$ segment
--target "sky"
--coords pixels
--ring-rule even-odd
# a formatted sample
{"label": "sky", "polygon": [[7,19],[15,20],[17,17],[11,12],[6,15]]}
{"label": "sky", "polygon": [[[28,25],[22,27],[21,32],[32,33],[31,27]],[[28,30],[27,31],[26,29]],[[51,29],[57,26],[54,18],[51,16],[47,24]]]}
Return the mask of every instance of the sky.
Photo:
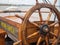
{"label": "sky", "polygon": [[[27,4],[34,5],[36,3],[35,0],[1,0],[0,3],[1,4]],[[53,5],[54,0],[49,0]],[[58,0],[57,3],[58,6],[60,2],[60,0]],[[40,4],[42,1],[43,0],[39,0]]]}

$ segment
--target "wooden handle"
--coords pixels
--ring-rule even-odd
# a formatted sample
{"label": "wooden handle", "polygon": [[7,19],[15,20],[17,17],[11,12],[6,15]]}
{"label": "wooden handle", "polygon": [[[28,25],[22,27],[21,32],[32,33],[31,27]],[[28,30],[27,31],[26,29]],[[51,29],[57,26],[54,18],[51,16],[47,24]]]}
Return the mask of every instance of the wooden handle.
{"label": "wooden handle", "polygon": [[15,16],[23,20],[25,19],[17,14]]}
{"label": "wooden handle", "polygon": [[17,45],[22,41],[18,41],[14,43],[13,44],[13,45]]}

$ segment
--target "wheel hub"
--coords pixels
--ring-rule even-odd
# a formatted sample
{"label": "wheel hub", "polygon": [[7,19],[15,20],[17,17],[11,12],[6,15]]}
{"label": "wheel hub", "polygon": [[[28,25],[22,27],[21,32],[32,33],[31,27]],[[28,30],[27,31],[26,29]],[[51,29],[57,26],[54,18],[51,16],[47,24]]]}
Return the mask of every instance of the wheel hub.
{"label": "wheel hub", "polygon": [[45,35],[48,33],[49,33],[50,30],[48,25],[46,24],[44,24],[40,26],[40,34]]}

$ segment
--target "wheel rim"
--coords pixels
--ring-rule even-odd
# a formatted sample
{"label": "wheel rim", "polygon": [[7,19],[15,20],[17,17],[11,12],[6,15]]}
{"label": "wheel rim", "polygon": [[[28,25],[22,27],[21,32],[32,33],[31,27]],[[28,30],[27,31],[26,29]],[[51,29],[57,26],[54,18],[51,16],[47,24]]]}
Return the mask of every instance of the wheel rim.
{"label": "wheel rim", "polygon": [[[26,14],[24,18],[23,25],[22,25],[22,30],[23,30],[23,40],[24,40],[25,45],[29,45],[29,44],[26,39],[28,38],[26,37],[26,27],[28,20],[32,14],[35,10],[39,10],[40,11],[39,9],[41,9],[41,8],[49,8],[50,10],[53,10],[55,13],[58,19],[58,21],[60,21],[60,15],[59,15],[59,11],[53,6],[48,4],[43,4],[43,3],[42,4],[38,4],[34,6]],[[42,38],[41,35],[40,36],[37,42],[37,44],[36,45],[39,45],[40,42],[41,42],[41,39]],[[45,40],[46,40],[46,45],[48,45],[48,35],[45,36]],[[56,37],[58,37],[54,33],[51,32],[50,33]],[[54,26],[56,23],[54,23],[48,26]],[[36,33],[34,33],[35,35],[39,33],[39,31],[36,32]],[[41,18],[41,15],[40,17],[42,22],[42,18]],[[59,26],[60,26],[60,22],[59,22]],[[52,45],[54,45],[53,43]],[[40,15],[40,14],[39,14]],[[47,21],[46,22],[47,22]],[[34,24],[35,25],[35,24]],[[39,27],[39,26],[38,26]],[[59,35],[59,34],[58,35]],[[56,42],[56,41],[55,42]]]}

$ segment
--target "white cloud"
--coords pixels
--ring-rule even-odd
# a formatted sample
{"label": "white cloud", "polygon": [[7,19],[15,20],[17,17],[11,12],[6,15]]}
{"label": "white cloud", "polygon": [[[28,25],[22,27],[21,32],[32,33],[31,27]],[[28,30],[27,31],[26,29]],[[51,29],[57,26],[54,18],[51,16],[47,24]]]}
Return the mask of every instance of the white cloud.
{"label": "white cloud", "polygon": [[4,4],[5,2],[5,4],[10,2],[8,1],[10,0],[0,0],[0,5],[1,3]]}
{"label": "white cloud", "polygon": [[[0,1],[0,5],[2,2],[3,4],[35,4],[36,2],[35,2],[36,0],[2,0]],[[53,4],[54,0],[49,0]],[[59,4],[60,3],[60,0],[58,0],[57,4]],[[39,0],[39,2],[42,2],[42,0]],[[48,1],[48,0],[47,0]]]}
{"label": "white cloud", "polygon": [[20,4],[20,0],[9,0],[9,4]]}

